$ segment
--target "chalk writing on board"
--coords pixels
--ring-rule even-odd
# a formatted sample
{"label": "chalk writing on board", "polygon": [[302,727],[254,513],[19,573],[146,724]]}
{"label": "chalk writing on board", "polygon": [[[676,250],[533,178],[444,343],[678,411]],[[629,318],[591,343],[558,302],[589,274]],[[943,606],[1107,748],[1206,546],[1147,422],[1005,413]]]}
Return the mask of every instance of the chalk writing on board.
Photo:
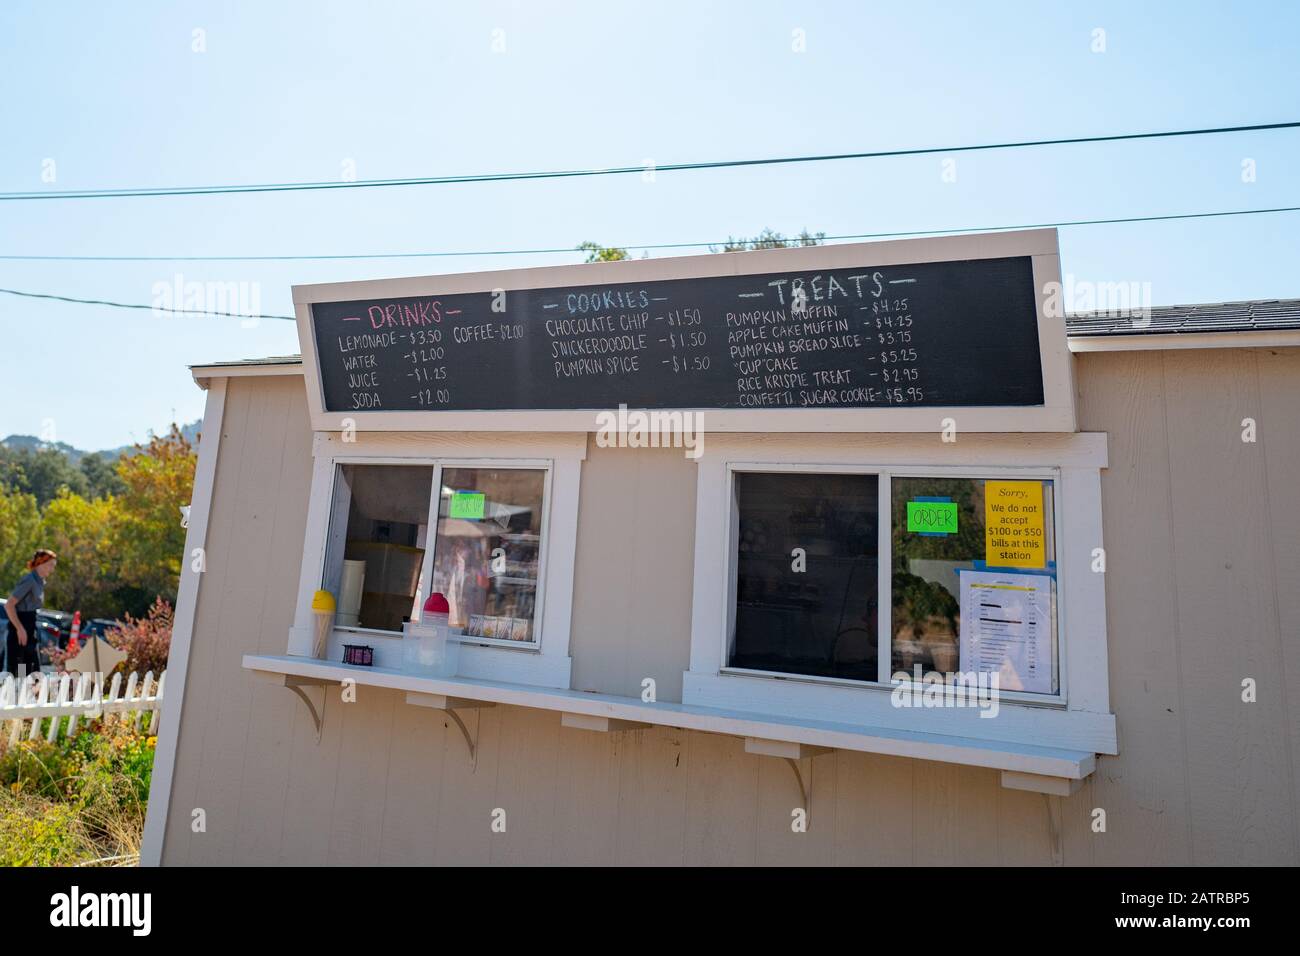
{"label": "chalk writing on board", "polygon": [[331,411],[544,409],[659,408],[748,409],[1007,405],[1043,405],[1037,309],[1029,257],[750,275],[733,275],[620,284],[507,291],[504,312],[497,291],[313,304],[312,317],[325,409]]}

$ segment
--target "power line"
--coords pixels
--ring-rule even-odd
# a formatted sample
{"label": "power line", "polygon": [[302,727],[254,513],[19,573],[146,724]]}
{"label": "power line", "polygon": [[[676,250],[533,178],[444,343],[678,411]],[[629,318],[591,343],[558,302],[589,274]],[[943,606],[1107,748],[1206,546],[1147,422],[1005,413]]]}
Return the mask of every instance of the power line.
{"label": "power line", "polygon": [[[1073,226],[1136,223],[1264,214],[1300,211],[1300,206],[1259,209],[1085,220],[1005,226],[831,236],[821,237],[823,241],[937,235]],[[70,261],[101,260],[157,261],[190,260],[339,259],[394,258],[444,256],[513,255],[578,252],[577,248],[559,248],[523,250],[492,250],[477,252],[447,252],[326,256],[224,257],[68,257],[0,256],[0,259],[11,259]],[[264,319],[296,321],[294,316],[267,314],[254,315],[213,310],[170,309],[150,305],[73,297],[0,288],[0,293],[21,297],[144,311],[159,311],[172,314],[234,317],[244,319]],[[645,250],[719,246],[723,242],[687,242],[620,246],[615,248]]]}
{"label": "power line", "polygon": [[[581,251],[574,247],[543,248],[350,254],[246,255],[202,256],[149,256],[42,255],[0,254],[0,261],[54,261],[58,262],[99,261],[125,262],[320,261],[419,258],[484,257],[573,253]],[[823,241],[847,241],[1010,231],[1017,230],[1187,220],[1297,212],[1300,206],[1109,218],[926,230],[914,230],[822,236]],[[726,240],[647,244],[613,244],[611,248],[643,251],[714,247],[726,245]]]}
{"label": "power line", "polygon": [[652,169],[656,172],[668,172],[794,164],[1023,148],[1156,139],[1299,128],[1300,121],[1267,124],[1004,142],[963,146],[933,147],[767,158],[582,169],[475,174],[390,179],[164,187],[132,187],[78,190],[11,192],[0,193],[0,201],[50,200],[257,193],[493,182],[640,174]]}
{"label": "power line", "polygon": [[4,288],[0,288],[0,293],[29,298],[60,301],[67,303],[102,306],[135,310],[156,311],[173,314],[234,317],[246,319],[280,319],[294,321],[294,316],[247,314],[213,310],[199,310],[164,308],[151,305],[118,302],[107,300],[87,299],[51,294],[43,294]]}

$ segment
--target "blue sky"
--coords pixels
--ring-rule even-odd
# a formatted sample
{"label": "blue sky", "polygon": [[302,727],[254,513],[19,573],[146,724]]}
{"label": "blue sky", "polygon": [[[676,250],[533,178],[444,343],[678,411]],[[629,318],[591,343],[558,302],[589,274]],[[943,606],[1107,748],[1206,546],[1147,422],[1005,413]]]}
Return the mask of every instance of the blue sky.
{"label": "blue sky", "polygon": [[[350,160],[359,179],[722,159],[930,146],[1288,121],[1300,118],[1300,6],[1293,3],[895,3],[663,2],[637,6],[609,3],[12,3],[0,8],[0,191],[341,179]],[[0,254],[125,255],[325,254],[551,247],[717,240],[767,229],[845,234],[971,227],[1300,204],[1300,130],[960,155],[955,183],[942,181],[939,156],[780,167],[592,179],[263,195],[0,203]],[[58,439],[87,449],[115,446],[201,415],[202,399],[186,364],[298,351],[292,322],[174,317],[0,297],[6,372],[0,380],[0,434],[39,433],[48,418]],[[1065,228],[1060,236],[1064,271],[1084,280],[1149,282],[1155,304],[1300,296],[1300,213],[1212,220]],[[258,282],[263,312],[289,314],[291,284],[579,262],[579,255],[310,262],[0,262],[0,287],[149,304],[158,281]],[[1242,159],[1255,160],[1256,182],[1242,182]],[[53,159],[57,181],[42,183],[43,163]],[[1105,52],[1093,52],[1095,29],[1105,30]],[[202,30],[207,52],[193,52],[195,29]],[[807,38],[804,52],[792,50],[795,29]]]}

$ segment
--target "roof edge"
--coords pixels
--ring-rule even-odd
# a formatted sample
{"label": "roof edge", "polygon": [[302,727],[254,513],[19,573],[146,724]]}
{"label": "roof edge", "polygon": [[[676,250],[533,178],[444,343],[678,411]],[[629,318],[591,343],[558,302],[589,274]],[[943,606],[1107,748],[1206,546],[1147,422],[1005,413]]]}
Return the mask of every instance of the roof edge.
{"label": "roof edge", "polygon": [[1147,332],[1126,334],[1106,333],[1098,334],[1076,333],[1068,336],[1067,343],[1071,353],[1205,349],[1300,347],[1300,329],[1237,329],[1221,331]]}

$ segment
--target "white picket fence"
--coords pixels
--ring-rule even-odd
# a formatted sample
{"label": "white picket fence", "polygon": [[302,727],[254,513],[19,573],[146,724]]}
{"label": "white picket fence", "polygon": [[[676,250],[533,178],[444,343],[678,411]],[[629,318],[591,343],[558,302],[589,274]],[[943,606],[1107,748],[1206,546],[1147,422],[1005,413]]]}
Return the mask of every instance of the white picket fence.
{"label": "white picket fence", "polygon": [[[139,729],[148,713],[148,733],[157,733],[166,674],[165,670],[155,679],[152,670],[141,676],[133,672],[124,681],[122,673],[114,673],[106,690],[103,675],[81,674],[35,674],[19,679],[7,674],[0,680],[0,725],[9,722],[8,740],[11,746],[24,738],[35,740],[43,736],[52,743],[62,735],[73,736],[80,721],[113,716]],[[46,718],[51,718],[46,729],[42,733],[42,724]]]}

